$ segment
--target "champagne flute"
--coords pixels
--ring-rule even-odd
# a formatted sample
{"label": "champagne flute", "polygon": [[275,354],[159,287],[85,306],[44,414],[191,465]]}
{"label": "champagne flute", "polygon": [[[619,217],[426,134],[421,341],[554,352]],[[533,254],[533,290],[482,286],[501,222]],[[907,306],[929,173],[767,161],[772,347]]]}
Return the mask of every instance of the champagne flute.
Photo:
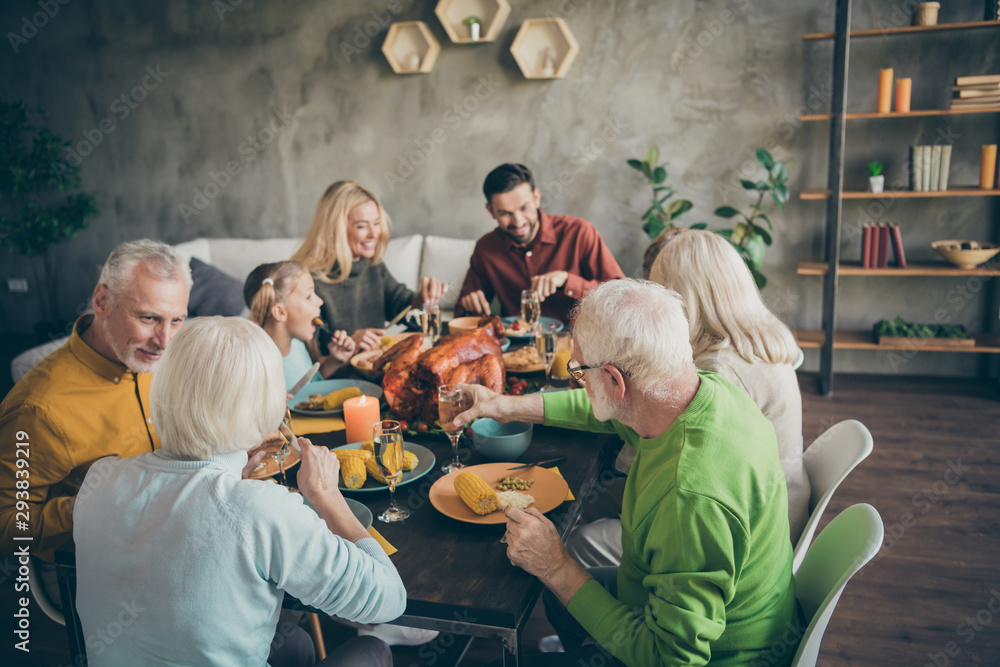
{"label": "champagne flute", "polygon": [[469,409],[472,405],[472,397],[468,392],[456,385],[441,385],[438,391],[439,416],[441,425],[451,442],[453,455],[451,463],[442,467],[443,472],[448,473],[465,467],[459,460],[457,451],[458,443],[462,429],[453,425],[453,421],[456,416]]}
{"label": "champagne flute", "polygon": [[439,306],[437,303],[424,306],[424,315],[422,321],[422,327],[424,335],[429,335],[432,343],[436,343],[441,334],[441,315]]}
{"label": "champagne flute", "polygon": [[521,317],[527,325],[529,333],[534,333],[535,329],[540,317],[540,298],[537,292],[530,290],[523,290],[521,293]]}
{"label": "champagne flute", "polygon": [[536,347],[540,357],[545,367],[545,384],[541,390],[553,389],[554,388],[551,384],[551,374],[552,366],[555,358],[557,343],[557,324],[553,322],[542,322],[537,326],[535,337]]}
{"label": "champagne flute", "polygon": [[373,428],[374,458],[380,472],[385,478],[390,488],[390,506],[378,516],[379,520],[386,523],[402,521],[410,516],[409,511],[396,505],[395,498],[395,486],[401,478],[404,453],[402,434],[400,422],[391,420],[384,420],[374,423]]}
{"label": "champagne flute", "polygon": [[[272,456],[278,464],[279,470],[279,476],[280,484],[287,485],[283,465],[289,454],[291,443],[289,438],[283,431],[284,444],[275,451]],[[283,419],[283,424],[287,429],[288,433],[293,433],[291,426],[291,418],[290,411],[286,406],[286,414]]]}

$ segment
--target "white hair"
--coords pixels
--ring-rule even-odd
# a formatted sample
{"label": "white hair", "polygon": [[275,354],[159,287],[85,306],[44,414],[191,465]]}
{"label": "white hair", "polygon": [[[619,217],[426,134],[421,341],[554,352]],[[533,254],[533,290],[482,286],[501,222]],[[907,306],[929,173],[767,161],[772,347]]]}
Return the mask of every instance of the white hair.
{"label": "white hair", "polygon": [[285,413],[285,385],[282,358],[276,346],[263,329],[248,320],[215,316],[189,320],[171,341],[153,377],[150,393],[151,419],[165,450],[186,459],[205,459],[224,452],[245,451],[261,443],[266,434],[276,429]]}
{"label": "white hair", "polygon": [[671,381],[681,375],[695,370],[683,302],[677,293],[649,281],[629,279],[618,279],[606,282],[588,292],[575,309],[574,335],[581,348],[585,365],[613,364],[629,375],[637,390],[656,399],[668,401],[672,394]]}
{"label": "white hair", "polygon": [[130,288],[135,268],[141,264],[157,278],[164,281],[183,280],[190,291],[193,284],[189,264],[180,253],[165,243],[148,239],[142,239],[123,243],[113,249],[104,264],[98,282],[107,288],[113,303]]}
{"label": "white hair", "polygon": [[731,349],[749,363],[787,364],[794,362],[799,348],[790,329],[767,308],[746,264],[728,240],[708,230],[688,230],[666,239],[651,268],[650,279],[680,294],[686,306],[690,324],[690,338],[696,360],[719,349]]}

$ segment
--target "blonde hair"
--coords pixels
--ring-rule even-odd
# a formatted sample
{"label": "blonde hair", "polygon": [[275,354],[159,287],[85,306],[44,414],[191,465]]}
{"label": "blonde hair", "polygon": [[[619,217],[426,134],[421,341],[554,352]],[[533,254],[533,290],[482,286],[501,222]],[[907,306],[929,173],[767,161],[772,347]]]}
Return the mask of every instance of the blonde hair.
{"label": "blonde hair", "polygon": [[669,381],[695,369],[683,302],[677,294],[655,283],[631,279],[616,279],[601,284],[587,293],[574,310],[573,328],[575,337],[584,354],[584,363],[588,365],[611,363],[630,376],[638,391],[661,400],[667,400],[671,396]]}
{"label": "blonde hair", "polygon": [[296,261],[289,260],[281,262],[262,264],[255,268],[246,279],[243,290],[244,300],[250,311],[250,320],[263,327],[271,315],[271,309],[277,303],[286,299],[294,290],[306,269]]}
{"label": "blonde hair", "polygon": [[679,293],[685,302],[689,319],[690,337],[695,359],[717,350],[732,349],[748,363],[762,362],[774,364],[793,363],[797,356],[798,348],[792,332],[767,308],[743,259],[725,238],[705,230],[689,230],[668,239],[659,252],[650,272],[650,279]]}
{"label": "blonde hair", "polygon": [[382,224],[382,229],[371,264],[377,264],[382,260],[390,238],[391,220],[378,199],[371,191],[356,183],[349,181],[337,181],[328,187],[318,202],[312,224],[301,245],[291,258],[313,273],[315,278],[326,283],[340,283],[349,276],[354,257],[347,242],[347,222],[351,211],[357,206],[371,201],[376,204]]}
{"label": "blonde hair", "polygon": [[216,316],[190,319],[171,341],[153,377],[150,392],[151,420],[159,435],[164,450],[182,458],[200,460],[226,452],[245,451],[261,443],[266,435],[278,427],[285,412],[285,384],[282,358],[277,348],[262,328],[246,319]]}

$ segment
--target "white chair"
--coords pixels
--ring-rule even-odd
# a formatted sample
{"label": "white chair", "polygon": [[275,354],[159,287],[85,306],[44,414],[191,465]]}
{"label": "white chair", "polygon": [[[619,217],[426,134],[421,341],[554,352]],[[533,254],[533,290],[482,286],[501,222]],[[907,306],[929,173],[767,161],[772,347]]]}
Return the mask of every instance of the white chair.
{"label": "white chair", "polygon": [[836,424],[819,436],[804,452],[803,461],[811,487],[810,517],[794,549],[792,571],[797,573],[823,513],[837,487],[856,466],[873,451],[873,442],[871,434],[863,424],[855,420],[847,420]]}
{"label": "white chair", "polygon": [[55,622],[62,626],[66,625],[64,614],[59,607],[55,605],[49,597],[41,577],[36,570],[35,559],[30,556],[28,566],[28,577],[30,589],[36,602],[45,614]]}
{"label": "white chair", "polygon": [[881,547],[884,534],[883,522],[875,508],[867,504],[858,504],[850,507],[834,518],[811,545],[799,571],[795,574],[796,596],[806,617],[809,621],[792,663],[793,667],[815,667],[824,633],[848,580],[874,557]]}

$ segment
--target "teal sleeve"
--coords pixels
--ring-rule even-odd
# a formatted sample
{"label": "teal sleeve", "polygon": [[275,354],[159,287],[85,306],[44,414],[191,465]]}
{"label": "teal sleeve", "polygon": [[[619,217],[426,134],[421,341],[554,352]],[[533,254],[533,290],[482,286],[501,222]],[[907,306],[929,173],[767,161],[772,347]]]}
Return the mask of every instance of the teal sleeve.
{"label": "teal sleeve", "polygon": [[543,394],[545,418],[544,425],[602,433],[613,433],[618,432],[617,423],[612,421],[603,422],[598,420],[594,417],[592,408],[585,389],[575,389],[562,392],[551,392]]}
{"label": "teal sleeve", "polygon": [[672,491],[652,516],[640,520],[635,535],[651,537],[637,541],[635,559],[649,565],[641,581],[649,598],[642,608],[631,607],[621,603],[595,582],[586,583],[571,599],[568,609],[598,643],[630,667],[650,667],[656,665],[706,665],[711,659],[710,644],[721,636],[726,626],[725,605],[733,599],[739,574],[737,568],[748,543],[748,537],[733,515],[717,502],[697,495]]}

